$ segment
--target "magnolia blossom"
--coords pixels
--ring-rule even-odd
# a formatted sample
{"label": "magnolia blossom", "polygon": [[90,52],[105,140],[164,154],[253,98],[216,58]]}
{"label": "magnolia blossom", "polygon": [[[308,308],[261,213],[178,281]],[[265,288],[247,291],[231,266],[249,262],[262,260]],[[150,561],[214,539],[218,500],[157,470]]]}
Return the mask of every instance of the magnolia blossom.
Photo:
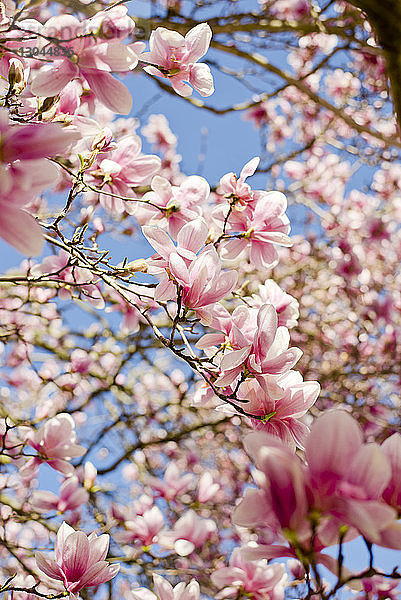
{"label": "magnolia blossom", "polygon": [[91,305],[98,309],[104,308],[105,304],[99,288],[93,281],[93,275],[89,269],[75,266],[69,253],[64,250],[60,250],[59,254],[46,257],[40,265],[35,265],[32,270],[34,274],[43,274],[57,281],[61,284],[57,295],[62,299],[67,299],[71,298],[71,290],[74,290],[77,295],[83,295]]}
{"label": "magnolia blossom", "polygon": [[290,231],[289,219],[285,214],[287,203],[286,197],[280,192],[273,191],[269,192],[259,191],[253,191],[253,207],[247,206],[245,210],[240,211],[236,210],[230,211],[229,205],[220,205],[213,212],[213,217],[220,227],[226,221],[226,233],[229,239],[221,242],[223,258],[235,259],[248,247],[250,259],[253,265],[258,268],[271,268],[278,263],[277,245],[290,247],[292,243],[288,235]]}
{"label": "magnolia blossom", "polygon": [[292,370],[276,378],[272,383],[270,378],[270,387],[280,388],[282,393],[278,392],[276,397],[266,392],[255,379],[249,379],[239,385],[238,398],[247,404],[242,404],[248,414],[265,417],[261,420],[249,418],[253,427],[279,437],[285,443],[295,450],[295,446],[303,448],[309,430],[302,418],[316,401],[320,390],[320,385],[315,381],[308,381],[304,382],[300,373]]}
{"label": "magnolia blossom", "polygon": [[209,96],[214,92],[213,79],[209,67],[204,63],[196,63],[207,51],[211,40],[212,34],[210,27],[205,23],[201,23],[192,29],[186,34],[185,38],[177,32],[160,27],[153,31],[149,39],[150,52],[141,53],[140,60],[151,64],[143,69],[151,75],[168,78],[171,82],[173,89],[180,95],[186,97],[192,95],[193,90],[190,85],[203,96]]}
{"label": "magnolia blossom", "polygon": [[[187,177],[179,186],[172,186],[165,177],[155,176],[151,183],[152,191],[148,192],[143,196],[143,200],[152,204],[146,205],[142,204],[138,204],[134,214],[137,219],[146,224],[151,224],[166,220],[168,225],[168,230],[173,239],[177,239],[177,236],[180,230],[185,224],[198,218],[201,213],[201,207],[209,197],[210,191],[209,185],[204,178],[196,176]],[[159,207],[164,210],[156,208]]]}
{"label": "magnolia blossom", "polygon": [[[344,411],[331,411],[324,414],[315,421],[306,442],[306,465],[276,438],[260,432],[251,434],[246,438],[245,445],[248,452],[263,475],[257,477],[259,489],[247,489],[243,499],[234,511],[233,522],[241,526],[270,528],[275,535],[279,534],[290,542],[290,547],[265,544],[247,553],[247,556],[272,558],[280,556],[294,556],[294,541],[307,550],[312,538],[311,520],[317,520],[316,533],[313,537],[314,551],[318,552],[325,547],[338,543],[340,528],[349,525],[348,539],[361,534],[370,542],[397,549],[401,547],[401,525],[394,509],[387,505],[381,497],[391,478],[391,468],[385,453],[375,444],[363,444],[361,431],[351,416]],[[317,559],[330,568],[328,557],[323,555]]]}
{"label": "magnolia blossom", "polygon": [[241,548],[235,548],[232,553],[228,567],[223,567],[212,573],[211,578],[214,585],[219,588],[225,588],[216,596],[220,599],[222,598],[237,597],[239,591],[248,595],[256,600],[283,600],[287,579],[284,564],[274,564],[268,565],[265,560],[257,561],[249,561],[245,559],[241,552]]}
{"label": "magnolia blossom", "polygon": [[150,114],[147,125],[142,127],[142,133],[150,143],[154,145],[161,150],[164,151],[175,148],[177,144],[177,138],[170,129],[168,121],[165,115],[161,114]]}
{"label": "magnolia blossom", "polygon": [[126,521],[124,518],[125,526],[125,530],[117,533],[115,539],[123,543],[131,543],[134,541],[140,541],[145,546],[149,546],[158,540],[158,535],[164,524],[164,520],[163,515],[157,506],[153,506],[147,510],[144,510],[143,514],[138,514],[132,517],[128,517]]}
{"label": "magnolia blossom", "polygon": [[[183,305],[194,310],[207,321],[210,315],[205,308],[217,302],[229,294],[233,289],[237,281],[237,273],[233,270],[224,272],[221,268],[221,262],[214,248],[210,246],[205,248],[198,254],[199,250],[204,246],[208,233],[208,228],[204,219],[198,219],[183,226],[177,234],[177,246],[174,245],[168,234],[159,227],[151,226],[143,227],[143,233],[158,254],[150,264],[158,267],[155,273],[163,274],[162,282],[156,287],[155,300],[163,301],[177,298],[177,283],[180,287]],[[168,267],[168,274],[164,271]]]}
{"label": "magnolia blossom", "polygon": [[159,542],[161,546],[168,548],[173,548],[176,553],[180,556],[188,556],[197,548],[203,546],[205,543],[217,529],[216,524],[213,520],[201,518],[192,510],[188,510],[181,518],[177,520],[171,532],[163,532],[159,537]]}
{"label": "magnolia blossom", "polygon": [[198,487],[198,501],[201,503],[205,503],[211,500],[216,494],[220,489],[220,485],[212,480],[213,478],[210,472],[206,471],[205,470],[199,480]]}
{"label": "magnolia blossom", "polygon": [[109,546],[109,535],[105,534],[98,536],[94,532],[88,536],[81,531],[76,531],[64,522],[56,535],[55,552],[55,560],[49,558],[41,552],[37,552],[35,556],[38,568],[52,579],[62,581],[67,591],[73,595],[86,587],[97,586],[110,580],[118,573],[120,565],[111,565],[105,560]]}
{"label": "magnolia blossom", "polygon": [[88,501],[89,497],[88,493],[80,484],[78,478],[74,476],[66,479],[61,486],[59,496],[49,491],[35,491],[30,500],[30,504],[34,510],[45,511],[55,510],[61,513],[63,513],[68,510],[75,510]]}
{"label": "magnolia blossom", "polygon": [[[215,383],[218,387],[226,387],[236,381],[244,370],[246,375],[253,374],[261,385],[269,393],[267,375],[278,375],[288,372],[299,359],[302,353],[299,348],[288,348],[290,339],[288,330],[284,327],[278,327],[278,320],[276,311],[272,304],[267,304],[257,309],[249,309],[245,307],[239,307],[233,311],[232,324],[226,327],[230,348],[221,359],[220,366],[221,373]],[[226,338],[212,333],[210,338],[208,334],[197,343],[198,347],[204,347],[211,343],[224,342]]]}
{"label": "magnolia blossom", "polygon": [[115,214],[121,214],[126,210],[131,213],[132,209],[129,202],[113,196],[113,194],[130,198],[136,198],[131,187],[146,184],[160,168],[161,163],[160,158],[155,155],[148,155],[141,153],[142,143],[140,137],[135,135],[130,135],[123,138],[118,145],[107,157],[95,164],[87,173],[87,182],[99,189],[99,193],[91,191],[87,195],[88,199],[97,198],[102,207]]}
{"label": "magnolia blossom", "polygon": [[154,573],[153,577],[155,593],[151,592],[149,589],[141,587],[132,589],[131,593],[134,600],[199,600],[200,594],[200,590],[198,582],[192,579],[188,585],[182,582],[173,587],[168,581],[159,575]]}
{"label": "magnolia blossom", "polygon": [[153,489],[158,491],[162,497],[166,498],[166,500],[171,500],[178,496],[183,494],[192,487],[194,476],[189,473],[182,475],[176,463],[171,462],[166,469],[163,480],[160,480],[154,477],[149,477],[147,481],[148,483]]}
{"label": "magnolia blossom", "polygon": [[100,11],[88,20],[88,23],[95,34],[104,39],[125,39],[135,31],[135,24],[132,18],[128,14],[128,7],[121,5],[112,7],[106,11]]}
{"label": "magnolia blossom", "polygon": [[[363,444],[362,434],[356,422],[343,410],[324,413],[313,425],[306,444],[306,459],[308,463],[309,479],[315,505],[323,513],[330,513],[332,519],[340,525],[346,523],[354,527],[369,540],[375,543],[387,545],[387,526],[391,530],[396,512],[381,500],[382,493],[393,479],[390,462],[383,450],[375,444]],[[401,548],[401,536],[394,547],[390,541],[390,547]],[[401,522],[399,522],[399,531],[401,531]]]}
{"label": "magnolia blossom", "polygon": [[230,200],[230,204],[237,210],[243,210],[250,203],[254,201],[253,193],[250,186],[244,182],[246,179],[254,174],[260,162],[260,157],[256,157],[246,163],[241,172],[239,178],[232,172],[225,174],[220,180],[220,186],[218,190],[220,193],[224,194],[224,197]]}
{"label": "magnolia blossom", "polygon": [[68,413],[62,413],[50,419],[38,430],[29,432],[26,439],[28,444],[38,452],[38,455],[30,459],[19,472],[20,476],[25,477],[33,477],[35,474],[39,465],[43,462],[47,462],[52,468],[65,474],[70,475],[74,473],[74,468],[68,461],[75,457],[81,456],[86,452],[85,448],[76,444],[75,424],[73,418]]}
{"label": "magnolia blossom", "polygon": [[0,236],[22,253],[29,255],[36,255],[41,253],[43,242],[40,226],[24,208],[35,196],[58,181],[59,175],[57,167],[44,158],[64,153],[79,137],[77,130],[73,128],[64,128],[58,124],[33,123],[28,125],[13,124],[9,121],[7,111],[0,109]]}
{"label": "magnolia blossom", "polygon": [[265,304],[271,304],[275,307],[277,314],[279,326],[284,326],[288,328],[294,327],[297,323],[299,315],[299,302],[292,296],[284,292],[274,280],[269,279],[263,284],[259,284],[257,294],[253,294],[249,302],[252,306],[259,307]]}
{"label": "magnolia blossom", "polygon": [[[71,59],[67,56],[41,68],[39,72],[34,75],[31,85],[31,90],[34,95],[48,97],[54,96],[61,92],[69,82],[80,77],[86,80],[98,100],[108,108],[117,113],[126,114],[130,112],[132,104],[131,95],[126,87],[111,75],[111,72],[126,72],[132,70],[138,63],[138,51],[143,50],[143,44],[136,44],[126,45],[115,39],[111,41],[98,43],[94,42],[93,37],[81,35],[85,32],[84,23],[71,15],[58,15],[49,19],[41,29],[41,34],[56,37],[63,43],[63,47],[70,49],[73,53]],[[71,37],[75,38],[70,42]]]}

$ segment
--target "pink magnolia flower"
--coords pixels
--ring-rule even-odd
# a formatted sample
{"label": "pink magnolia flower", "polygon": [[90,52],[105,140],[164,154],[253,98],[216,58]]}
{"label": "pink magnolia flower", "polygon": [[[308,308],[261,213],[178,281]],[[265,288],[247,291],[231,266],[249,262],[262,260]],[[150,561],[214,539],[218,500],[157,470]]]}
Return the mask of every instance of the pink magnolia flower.
{"label": "pink magnolia flower", "polygon": [[49,278],[57,281],[61,284],[58,293],[59,298],[64,299],[70,299],[72,295],[71,291],[72,289],[78,297],[82,294],[89,303],[96,308],[102,309],[105,304],[99,288],[97,284],[93,282],[93,276],[90,270],[82,267],[78,267],[72,264],[72,260],[70,254],[64,250],[60,250],[59,254],[46,257],[40,265],[36,265],[32,270],[34,274],[47,274]]}
{"label": "pink magnolia flower", "polygon": [[[118,40],[98,43],[92,36],[83,36],[85,29],[84,23],[71,15],[58,15],[49,19],[42,28],[41,34],[57,37],[65,48],[72,50],[73,54],[71,58],[67,56],[41,68],[34,76],[31,85],[31,91],[34,95],[48,97],[54,96],[61,92],[69,82],[80,77],[85,79],[98,100],[115,113],[128,114],[132,106],[132,97],[126,86],[112,76],[110,72],[126,72],[131,70],[137,65],[138,59],[137,52],[143,50],[143,44],[135,45],[126,45]],[[71,37],[76,38],[69,41]]]}
{"label": "pink magnolia flower", "polygon": [[400,596],[399,580],[386,578],[378,574],[371,577],[362,579],[363,590],[360,595],[357,596],[355,600],[399,600]]}
{"label": "pink magnolia flower", "polygon": [[[308,551],[313,540],[314,551],[320,553],[323,548],[338,543],[340,527],[348,525],[347,540],[362,534],[368,541],[399,550],[401,526],[395,511],[382,500],[381,496],[391,476],[389,461],[382,450],[375,444],[363,444],[361,432],[357,424],[348,413],[341,411],[330,411],[318,418],[313,425],[306,443],[306,465],[276,438],[261,432],[250,434],[245,441],[246,448],[261,473],[257,475],[258,489],[247,489],[243,499],[234,511],[233,520],[237,525],[271,529],[273,539],[279,534],[290,542],[290,547],[265,544],[246,553],[249,558],[264,557],[295,556],[294,540]],[[312,537],[311,520],[319,515],[316,535]],[[320,555],[317,560],[332,569],[328,555]]]}
{"label": "pink magnolia flower", "polygon": [[81,374],[88,373],[90,369],[94,362],[94,358],[86,351],[82,349],[78,348],[71,353],[70,360],[70,367],[72,372],[81,373]]}
{"label": "pink magnolia flower", "polygon": [[[201,211],[201,205],[204,205],[210,194],[210,186],[204,178],[196,176],[187,177],[179,186],[172,186],[165,177],[155,176],[151,183],[152,191],[145,194],[142,199],[147,202],[151,202],[153,206],[141,204],[137,207],[134,214],[136,218],[140,217],[141,221],[147,224],[152,224],[158,220],[167,221],[169,233],[173,239],[177,239],[178,233],[185,224],[200,217]],[[159,206],[165,210],[158,210],[155,206]]]}
{"label": "pink magnolia flower", "polygon": [[54,469],[68,475],[74,474],[74,468],[68,461],[76,457],[81,456],[86,452],[85,448],[76,444],[75,422],[68,413],[61,413],[47,421],[40,429],[35,432],[29,432],[27,438],[27,443],[38,452],[38,455],[30,459],[25,466],[21,469],[19,473],[21,477],[31,477],[35,475],[38,467],[42,462],[46,462]]}
{"label": "pink magnolia flower", "polygon": [[44,159],[65,152],[71,144],[77,141],[80,136],[75,128],[64,128],[57,124],[34,123],[27,125],[16,125],[9,123],[7,111],[0,108],[0,236],[22,253],[29,255],[37,255],[41,253],[43,242],[40,226],[35,220],[24,208],[35,196],[58,181],[59,173],[56,166]]}
{"label": "pink magnolia flower", "polygon": [[[246,307],[240,307],[234,310],[232,317],[233,323],[228,333],[228,338],[232,349],[225,354],[221,360],[220,365],[221,374],[214,384],[220,387],[225,387],[232,384],[246,369],[248,377],[251,374],[255,376],[262,387],[269,393],[268,381],[264,375],[278,375],[288,372],[300,358],[302,351],[297,348],[288,348],[290,339],[288,330],[284,327],[278,327],[278,320],[276,311],[273,305],[267,304],[257,309],[250,309]],[[203,347],[211,338],[204,337],[198,347]],[[212,340],[217,342],[217,335]]]}
{"label": "pink magnolia flower", "polygon": [[49,577],[63,582],[65,589],[73,595],[86,587],[97,586],[110,580],[118,573],[120,565],[111,565],[105,560],[109,546],[109,535],[105,534],[98,536],[94,532],[88,536],[81,531],[76,531],[64,522],[56,535],[55,552],[55,560],[49,558],[41,552],[37,552],[35,556],[38,568]]}
{"label": "pink magnolia flower", "polygon": [[151,64],[143,69],[152,75],[169,79],[174,90],[180,95],[186,97],[192,95],[193,90],[190,85],[203,96],[209,96],[214,92],[213,79],[208,65],[196,62],[207,52],[211,40],[212,34],[210,27],[204,22],[191,29],[184,37],[177,32],[160,27],[153,31],[149,39],[150,51],[140,55],[140,59]]}
{"label": "pink magnolia flower", "polygon": [[241,526],[254,527],[269,527],[275,532],[282,530],[288,530],[296,532],[297,536],[302,537],[310,532],[310,526],[306,517],[310,509],[306,470],[299,459],[277,438],[263,432],[255,432],[245,437],[244,444],[246,450],[253,460],[257,468],[263,473],[264,477],[258,477],[259,489],[246,489],[243,499],[235,509],[232,518],[234,523]]}
{"label": "pink magnolia flower", "polygon": [[192,510],[188,510],[181,518],[177,520],[171,532],[165,532],[160,534],[159,538],[159,542],[162,547],[173,549],[180,556],[187,556],[192,553],[195,549],[204,545],[206,541],[217,529],[216,524],[213,520],[200,517]]}
{"label": "pink magnolia flower", "polygon": [[244,182],[246,179],[254,174],[260,162],[260,157],[255,157],[245,164],[238,179],[236,174],[232,172],[225,174],[220,180],[220,186],[217,192],[224,194],[225,198],[231,200],[231,205],[238,210],[244,210],[249,203],[253,202],[253,193],[250,186]]}
{"label": "pink magnolia flower", "polygon": [[[310,14],[311,8],[309,0],[278,0],[269,7],[270,12],[277,18],[281,19],[285,19],[293,21],[298,21],[298,20],[307,18]],[[264,4],[266,0],[261,0],[261,3]]]}
{"label": "pink magnolia flower", "polygon": [[63,513],[68,510],[74,511],[89,500],[89,493],[80,485],[78,478],[74,476],[66,479],[61,486],[59,496],[49,491],[35,491],[30,500],[31,507],[35,510],[46,512],[47,511],[54,510]]}
{"label": "pink magnolia flower", "polygon": [[[177,237],[177,245],[176,247],[166,232],[155,226],[147,226],[142,228],[144,235],[159,255],[150,263],[158,267],[157,273],[164,275],[155,292],[155,300],[175,300],[177,296],[177,284],[180,285],[183,304],[197,312],[203,319],[208,319],[208,312],[202,309],[217,302],[229,294],[236,285],[238,274],[234,271],[222,271],[219,257],[213,247],[206,247],[197,255],[200,249],[204,246],[208,233],[208,228],[204,219],[199,218],[181,227]],[[168,275],[164,269],[168,268]]]}
{"label": "pink magnolia flower", "polygon": [[219,588],[224,588],[218,595],[218,599],[233,597],[237,597],[240,590],[242,594],[248,595],[256,600],[283,600],[287,579],[284,564],[270,564],[269,566],[265,560],[257,561],[248,561],[243,555],[240,548],[235,548],[232,553],[228,567],[223,567],[212,573],[211,578],[214,585]]}
{"label": "pink magnolia flower", "polygon": [[230,207],[226,205],[220,205],[213,211],[213,216],[220,228],[227,218],[226,234],[229,235],[229,240],[223,239],[221,243],[223,257],[231,259],[238,257],[246,248],[250,248],[249,254],[251,263],[258,268],[270,268],[276,265],[278,261],[276,245],[289,247],[293,244],[288,236],[290,230],[289,219],[285,214],[287,203],[286,197],[280,192],[273,191],[269,192],[255,190],[252,194],[254,207],[248,206],[243,211],[233,210],[229,213]]}
{"label": "pink magnolia flower", "polygon": [[132,589],[131,592],[134,600],[199,600],[200,594],[200,590],[198,582],[193,579],[187,584],[181,582],[173,587],[168,581],[157,574],[153,574],[153,577],[155,593],[151,592],[149,589],[141,587]]}
{"label": "pink magnolia flower", "polygon": [[154,506],[144,511],[142,515],[139,514],[125,521],[125,531],[119,531],[115,536],[116,540],[122,543],[131,543],[137,540],[141,542],[144,546],[149,546],[158,540],[158,535],[164,524],[164,518],[159,508]]}
{"label": "pink magnolia flower", "polygon": [[237,398],[248,401],[241,405],[247,413],[266,417],[262,420],[250,419],[252,425],[255,429],[264,431],[278,437],[294,451],[296,446],[303,448],[309,429],[301,419],[316,401],[320,390],[320,385],[315,381],[304,382],[301,373],[291,370],[275,379],[274,385],[282,389],[282,393],[277,397],[267,393],[255,379],[248,379],[239,386]]}
{"label": "pink magnolia flower", "polygon": [[[362,433],[355,420],[346,411],[332,411],[324,414],[314,423],[305,445],[310,483],[313,494],[315,507],[323,513],[330,514],[332,519],[340,526],[346,524],[353,527],[373,543],[381,543],[381,532],[394,521],[395,511],[382,501],[381,497],[391,478],[391,468],[389,460],[381,448],[373,443],[363,444]],[[401,539],[397,542],[401,548]]]}
{"label": "pink magnolia flower", "polygon": [[199,503],[205,503],[212,499],[220,489],[220,485],[214,481],[212,476],[210,472],[205,471],[201,476],[199,480],[198,487],[198,493],[197,497]]}
{"label": "pink magnolia flower", "polygon": [[382,494],[385,501],[392,506],[401,514],[401,434],[395,433],[384,441],[380,448],[384,452],[390,463],[391,469],[391,478]]}
{"label": "pink magnolia flower", "polygon": [[160,494],[163,497],[167,500],[172,500],[178,496],[183,494],[191,488],[195,477],[189,473],[182,475],[176,463],[170,462],[165,472],[163,481],[154,477],[148,477],[147,482],[152,488],[153,490],[157,490]]}
{"label": "pink magnolia flower", "polygon": [[284,326],[288,328],[294,327],[297,323],[299,315],[299,302],[292,296],[284,292],[272,279],[267,279],[264,284],[259,284],[258,293],[253,295],[249,302],[251,306],[259,307],[265,304],[272,304],[276,310],[278,318],[278,326]]}
{"label": "pink magnolia flower", "polygon": [[142,133],[150,143],[154,145],[159,149],[165,152],[176,147],[177,143],[177,138],[170,129],[168,121],[165,115],[161,114],[153,114],[149,116],[148,123],[142,127]]}
{"label": "pink magnolia flower", "polygon": [[94,16],[90,18],[87,22],[93,32],[102,38],[112,40],[117,38],[121,40],[125,39],[134,32],[135,24],[132,18],[127,14],[129,9],[125,6],[113,6],[110,10],[97,12]]}
{"label": "pink magnolia flower", "polygon": [[101,205],[104,209],[117,214],[121,214],[126,210],[131,211],[130,202],[111,196],[114,194],[134,199],[136,197],[131,187],[146,184],[151,178],[160,169],[161,161],[157,155],[146,155],[141,152],[142,144],[140,137],[136,135],[129,135],[120,140],[117,147],[111,152],[107,158],[95,164],[86,174],[87,182],[101,190],[98,194],[92,191],[87,194],[89,198],[98,198]]}

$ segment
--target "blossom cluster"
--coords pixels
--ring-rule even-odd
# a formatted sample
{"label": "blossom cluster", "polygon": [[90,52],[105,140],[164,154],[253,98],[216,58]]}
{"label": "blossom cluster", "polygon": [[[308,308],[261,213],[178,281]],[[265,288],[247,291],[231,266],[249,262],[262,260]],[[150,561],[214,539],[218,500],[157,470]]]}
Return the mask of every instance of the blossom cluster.
{"label": "blossom cluster", "polygon": [[[198,600],[202,597],[282,600],[286,597],[333,600],[347,587],[368,600],[399,599],[399,570],[374,566],[374,546],[401,551],[401,438],[399,432],[401,298],[399,289],[401,172],[396,163],[396,121],[388,112],[385,63],[370,25],[350,4],[339,2],[320,8],[306,0],[260,0],[258,11],[211,17],[215,38],[205,19],[213,7],[199,1],[191,12],[180,0],[153,3],[150,19],[132,18],[125,5],[83,2],[74,16],[64,6],[0,0],[0,236],[27,258],[0,278],[0,540],[0,592],[11,592],[13,600],[95,597],[98,587],[108,583],[108,594],[127,600]],[[136,73],[192,110],[206,107],[212,113],[241,111],[261,135],[261,159],[250,152],[240,173],[220,171],[216,185],[196,171],[184,172],[177,138],[164,114],[151,114],[144,125],[141,120],[157,97],[129,118],[135,97],[121,79]],[[212,71],[218,51],[250,63],[250,71],[223,66],[220,73],[241,82],[257,68],[282,81],[275,92],[254,94],[248,102],[221,109],[205,100],[215,92]],[[344,564],[343,545],[359,537],[366,545],[369,565],[357,573]],[[288,48],[288,68],[263,56],[266,27]],[[307,205],[291,219],[304,219],[302,236],[290,236],[290,203]],[[352,187],[352,174],[370,168],[370,185]],[[115,250],[121,239],[130,240],[127,257]],[[324,580],[323,566],[337,579],[333,586]],[[134,237],[141,236],[140,256],[134,256]],[[342,63],[343,52],[349,52],[349,68]],[[259,186],[263,172],[270,178]],[[63,208],[55,206],[63,194]]]}

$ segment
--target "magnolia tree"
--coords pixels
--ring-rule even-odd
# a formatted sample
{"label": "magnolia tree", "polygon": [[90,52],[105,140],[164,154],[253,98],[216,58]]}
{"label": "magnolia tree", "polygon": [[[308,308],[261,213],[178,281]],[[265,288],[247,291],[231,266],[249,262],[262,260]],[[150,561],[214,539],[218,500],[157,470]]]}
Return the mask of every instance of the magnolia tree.
{"label": "magnolia tree", "polygon": [[[378,547],[401,551],[401,434],[400,405],[401,323],[400,262],[401,172],[397,112],[401,102],[399,41],[392,43],[401,19],[398,1],[347,1],[273,0],[222,2],[166,0],[130,7],[96,0],[0,1],[0,236],[22,256],[6,263],[0,281],[0,359],[2,364],[0,431],[0,591],[13,600],[73,598],[122,600],[279,599],[399,599],[397,553],[387,552],[385,563],[375,561]],[[231,161],[226,119],[250,135],[237,143],[250,148],[245,161],[222,170],[216,181],[202,177],[207,161],[191,172],[184,172],[175,127],[181,112],[222,124],[218,150],[210,148],[215,170],[222,154]],[[153,107],[160,97],[174,106],[170,121]],[[197,127],[184,123],[195,154],[200,144]],[[356,567],[346,548],[354,539],[363,567]],[[131,100],[143,87],[150,92],[140,111]],[[290,220],[298,234],[290,236]]]}

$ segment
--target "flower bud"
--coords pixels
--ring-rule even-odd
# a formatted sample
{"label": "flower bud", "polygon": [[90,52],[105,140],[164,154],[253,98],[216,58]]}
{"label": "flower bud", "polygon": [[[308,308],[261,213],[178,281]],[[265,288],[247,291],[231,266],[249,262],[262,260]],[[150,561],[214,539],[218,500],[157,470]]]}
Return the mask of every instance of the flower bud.
{"label": "flower bud", "polygon": [[24,68],[22,63],[19,59],[13,58],[10,61],[8,76],[8,81],[10,86],[10,90],[15,94],[19,94],[25,89],[26,85],[24,78]]}

